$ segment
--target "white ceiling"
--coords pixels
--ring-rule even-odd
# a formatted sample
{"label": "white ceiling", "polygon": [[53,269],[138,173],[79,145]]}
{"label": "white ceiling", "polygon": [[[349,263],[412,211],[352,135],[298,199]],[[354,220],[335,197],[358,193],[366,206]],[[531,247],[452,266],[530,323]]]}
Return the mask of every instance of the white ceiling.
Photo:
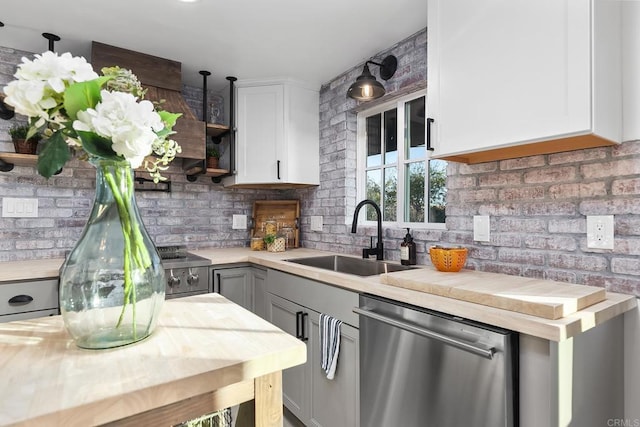
{"label": "white ceiling", "polygon": [[204,69],[213,73],[208,82],[209,88],[218,91],[228,87],[224,76],[232,75],[242,79],[288,77],[320,86],[385,49],[426,27],[427,13],[426,0],[200,0],[194,3],[184,3],[177,0],[4,0],[0,13],[0,20],[5,26],[0,28],[0,46],[38,53],[48,49],[48,41],[40,35],[45,31],[60,36],[62,40],[55,43],[55,51],[61,53],[67,51],[90,58],[91,40],[182,62],[183,82],[201,88],[203,79],[197,72]]}

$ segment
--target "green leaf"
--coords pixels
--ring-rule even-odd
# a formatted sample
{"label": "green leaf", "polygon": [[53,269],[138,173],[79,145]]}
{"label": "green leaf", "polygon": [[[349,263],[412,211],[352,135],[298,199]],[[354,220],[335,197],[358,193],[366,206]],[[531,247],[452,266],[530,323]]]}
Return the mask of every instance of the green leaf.
{"label": "green leaf", "polygon": [[37,167],[38,173],[47,179],[59,172],[70,158],[71,157],[69,148],[64,139],[62,132],[58,131],[51,136],[43,145],[38,157]]}
{"label": "green leaf", "polygon": [[161,119],[165,124],[165,129],[171,130],[176,123],[177,119],[182,116],[182,113],[172,113],[165,111],[159,111],[158,114],[160,115]]}
{"label": "green leaf", "polygon": [[113,151],[111,140],[100,136],[91,132],[77,131],[77,133],[82,142],[82,146],[87,153],[93,156],[107,159],[122,160],[122,158]]}
{"label": "green leaf", "polygon": [[67,114],[72,120],[76,120],[78,111],[82,111],[94,107],[101,99],[100,91],[105,82],[106,82],[112,78],[104,76],[90,81],[81,82],[72,84],[65,90],[64,97],[64,107]]}

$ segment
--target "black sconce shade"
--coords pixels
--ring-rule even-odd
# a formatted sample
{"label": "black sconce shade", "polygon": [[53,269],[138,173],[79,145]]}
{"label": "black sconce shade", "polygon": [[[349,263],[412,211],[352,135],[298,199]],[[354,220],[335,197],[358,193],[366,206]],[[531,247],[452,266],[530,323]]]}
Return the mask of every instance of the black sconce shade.
{"label": "black sconce shade", "polygon": [[369,69],[368,64],[372,64],[380,66],[380,77],[385,81],[391,78],[394,74],[397,68],[397,60],[395,56],[389,55],[380,63],[372,61],[367,61],[364,66],[362,74],[356,80],[349,88],[347,92],[347,96],[360,101],[366,101],[382,97],[386,93],[384,86],[374,78]]}

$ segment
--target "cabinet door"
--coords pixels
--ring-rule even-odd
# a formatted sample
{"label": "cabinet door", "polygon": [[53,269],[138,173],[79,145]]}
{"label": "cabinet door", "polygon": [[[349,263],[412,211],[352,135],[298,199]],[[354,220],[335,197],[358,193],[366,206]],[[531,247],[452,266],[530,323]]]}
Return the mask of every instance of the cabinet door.
{"label": "cabinet door", "polygon": [[236,137],[237,149],[237,170],[236,183],[271,183],[278,182],[278,160],[278,150],[283,142],[284,134],[284,91],[282,85],[266,85],[253,87],[238,87],[237,92],[237,133]]}
{"label": "cabinet door", "polygon": [[339,355],[335,374],[332,380],[327,379],[326,374],[321,367],[321,355],[319,335],[319,313],[310,310],[311,331],[309,335],[308,362],[311,378],[311,388],[310,411],[311,425],[327,427],[337,426],[348,427],[356,427],[360,425],[359,419],[359,331],[345,323],[341,324],[341,331]]}
{"label": "cabinet door", "polygon": [[[299,419],[306,424],[308,424],[309,416],[309,383],[310,379],[308,367],[310,358],[308,340],[307,342],[307,363],[284,370],[282,374],[283,402],[286,407]],[[284,331],[295,337],[299,337],[303,331],[308,335],[308,321],[309,317],[307,309],[290,301],[272,294],[268,292],[267,297],[268,309],[267,320]],[[302,313],[307,313],[305,317],[301,317]],[[302,319],[302,325],[299,323]]]}
{"label": "cabinet door", "polygon": [[266,271],[258,268],[251,268],[253,296],[253,312],[264,319],[267,319],[267,302],[266,279]]}
{"label": "cabinet door", "polygon": [[214,279],[214,290],[233,302],[253,312],[253,294],[251,284],[251,272],[249,267],[240,267],[239,268],[219,269],[213,271]]}
{"label": "cabinet door", "polygon": [[428,0],[428,116],[434,119],[431,132],[434,158],[590,133],[592,129],[591,100],[592,95],[591,64],[591,0],[488,0],[480,2],[472,0]]}

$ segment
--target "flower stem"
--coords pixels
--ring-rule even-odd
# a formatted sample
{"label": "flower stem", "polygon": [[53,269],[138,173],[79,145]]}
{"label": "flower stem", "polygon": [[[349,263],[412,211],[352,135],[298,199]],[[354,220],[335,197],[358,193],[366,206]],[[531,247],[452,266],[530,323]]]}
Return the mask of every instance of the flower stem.
{"label": "flower stem", "polygon": [[[128,168],[114,165],[112,170],[105,166],[102,173],[112,192],[117,208],[122,228],[124,244],[124,297],[123,306],[116,327],[120,326],[123,320],[126,308],[130,302],[132,309],[132,319],[134,340],[137,336],[136,313],[136,301],[135,282],[132,275],[135,269],[145,270],[152,263],[137,222],[131,220],[133,206],[131,200],[134,196],[134,184],[132,176]],[[123,181],[126,185],[123,192],[117,184]]]}

